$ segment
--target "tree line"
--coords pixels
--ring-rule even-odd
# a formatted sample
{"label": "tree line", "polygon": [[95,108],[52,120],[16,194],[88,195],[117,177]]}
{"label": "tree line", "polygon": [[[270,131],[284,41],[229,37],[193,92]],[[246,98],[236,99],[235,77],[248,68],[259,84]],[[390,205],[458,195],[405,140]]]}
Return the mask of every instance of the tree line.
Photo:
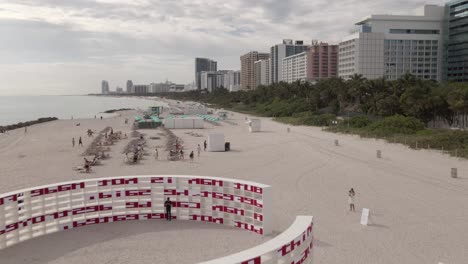
{"label": "tree line", "polygon": [[468,97],[468,83],[439,83],[432,81],[419,79],[412,75],[407,74],[395,81],[388,81],[383,78],[370,80],[356,74],[347,81],[340,78],[334,78],[321,80],[314,84],[300,81],[289,83],[281,82],[266,86],[260,86],[253,90],[232,92],[222,88],[210,92],[197,90],[180,93],[163,94],[167,97],[179,100],[190,100],[213,104],[222,107],[240,111],[253,112],[261,115],[273,117],[284,117],[309,113],[314,114],[330,113],[337,115],[346,115],[346,113],[360,114],[378,117],[385,117],[395,115],[400,115],[417,118],[425,124],[437,118],[444,120],[451,127],[457,119],[461,117],[461,122],[457,125],[467,127]]}

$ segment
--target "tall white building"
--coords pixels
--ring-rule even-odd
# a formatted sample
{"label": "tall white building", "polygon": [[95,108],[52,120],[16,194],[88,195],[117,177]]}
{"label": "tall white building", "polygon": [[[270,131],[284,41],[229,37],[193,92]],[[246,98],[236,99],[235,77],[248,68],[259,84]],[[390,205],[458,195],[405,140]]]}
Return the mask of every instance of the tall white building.
{"label": "tall white building", "polygon": [[297,40],[294,42],[290,39],[284,39],[282,44],[278,44],[270,48],[270,83],[276,83],[282,81],[282,62],[284,58],[307,51],[311,45],[304,45],[304,42],[301,40]]}
{"label": "tall white building", "polygon": [[214,91],[214,90],[219,88],[223,88],[227,89],[232,92],[240,90],[240,71],[224,70],[213,72],[201,72],[201,89],[206,89],[210,92]]}
{"label": "tall white building", "polygon": [[282,80],[286,82],[291,83],[298,80],[307,80],[307,67],[308,65],[307,60],[308,56],[306,51],[301,53],[284,58],[282,62]]}
{"label": "tall white building", "polygon": [[240,88],[241,77],[241,73],[240,71],[236,71],[230,70],[223,74],[223,87],[227,89],[231,92],[234,92],[239,90]]}
{"label": "tall white building", "polygon": [[376,15],[372,15],[356,23],[357,31],[343,39],[339,46],[339,55],[338,76],[346,79],[355,74],[360,74],[369,79],[384,77],[389,80],[396,80],[408,72],[420,78],[440,81],[442,77],[442,43],[443,39],[442,34],[444,14],[444,6],[426,5],[424,9],[424,15],[418,16]]}
{"label": "tall white building", "polygon": [[255,87],[257,87],[261,85],[269,85],[270,83],[270,59],[265,59],[267,60],[259,60],[254,63],[254,71]]}

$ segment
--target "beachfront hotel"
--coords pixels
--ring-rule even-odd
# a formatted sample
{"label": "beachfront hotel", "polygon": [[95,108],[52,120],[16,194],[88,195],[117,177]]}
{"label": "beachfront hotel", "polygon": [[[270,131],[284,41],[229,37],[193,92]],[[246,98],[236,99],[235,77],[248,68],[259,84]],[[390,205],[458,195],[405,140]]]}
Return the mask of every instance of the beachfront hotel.
{"label": "beachfront hotel", "polygon": [[424,9],[424,14],[419,16],[381,15],[372,15],[356,23],[356,31],[343,39],[339,45],[339,57],[338,76],[347,79],[355,74],[359,74],[368,79],[374,79],[384,77],[389,80],[395,80],[408,73],[426,80],[442,81],[442,69],[443,37],[444,6],[426,5]]}

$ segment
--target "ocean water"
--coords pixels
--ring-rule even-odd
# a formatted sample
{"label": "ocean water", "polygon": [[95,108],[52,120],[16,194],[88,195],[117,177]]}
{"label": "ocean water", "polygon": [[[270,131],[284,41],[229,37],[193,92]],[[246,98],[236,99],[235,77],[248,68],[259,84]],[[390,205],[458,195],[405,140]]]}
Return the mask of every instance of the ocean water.
{"label": "ocean water", "polygon": [[111,97],[95,96],[0,96],[0,125],[8,125],[20,122],[35,120],[42,117],[56,117],[60,119],[81,118],[94,118],[95,115],[100,116],[107,116],[101,113],[107,110],[125,108],[141,109],[145,110],[150,106],[166,105],[162,102],[154,100],[135,98]]}

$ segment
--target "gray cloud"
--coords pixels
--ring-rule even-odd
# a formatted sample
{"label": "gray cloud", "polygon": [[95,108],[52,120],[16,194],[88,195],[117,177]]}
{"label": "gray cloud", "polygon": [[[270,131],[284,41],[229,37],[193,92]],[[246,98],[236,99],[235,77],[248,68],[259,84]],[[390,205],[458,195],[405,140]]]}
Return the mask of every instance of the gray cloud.
{"label": "gray cloud", "polygon": [[[63,86],[67,93],[97,91],[101,79],[108,79],[113,83],[123,85],[127,78],[132,78],[139,82],[161,81],[167,78],[177,82],[189,82],[193,80],[193,61],[196,56],[211,57],[217,60],[220,68],[239,68],[239,56],[251,50],[268,51],[270,47],[284,38],[301,39],[307,42],[314,39],[335,43],[348,34],[354,23],[369,14],[411,14],[422,8],[426,1],[420,0],[407,1],[361,0],[326,1],[322,0],[234,0],[226,3],[215,0],[61,0],[10,0],[4,3],[0,1],[0,67],[10,71],[0,71],[0,79],[8,78],[10,83],[15,84],[14,76],[28,76],[36,85],[35,89],[46,91],[55,82]],[[86,76],[87,85],[81,85],[70,75]],[[0,95],[8,92],[9,87],[0,86]],[[428,0],[433,4],[442,4],[444,0]],[[27,85],[24,80],[16,80],[18,85]],[[34,71],[34,66],[41,70]]]}

